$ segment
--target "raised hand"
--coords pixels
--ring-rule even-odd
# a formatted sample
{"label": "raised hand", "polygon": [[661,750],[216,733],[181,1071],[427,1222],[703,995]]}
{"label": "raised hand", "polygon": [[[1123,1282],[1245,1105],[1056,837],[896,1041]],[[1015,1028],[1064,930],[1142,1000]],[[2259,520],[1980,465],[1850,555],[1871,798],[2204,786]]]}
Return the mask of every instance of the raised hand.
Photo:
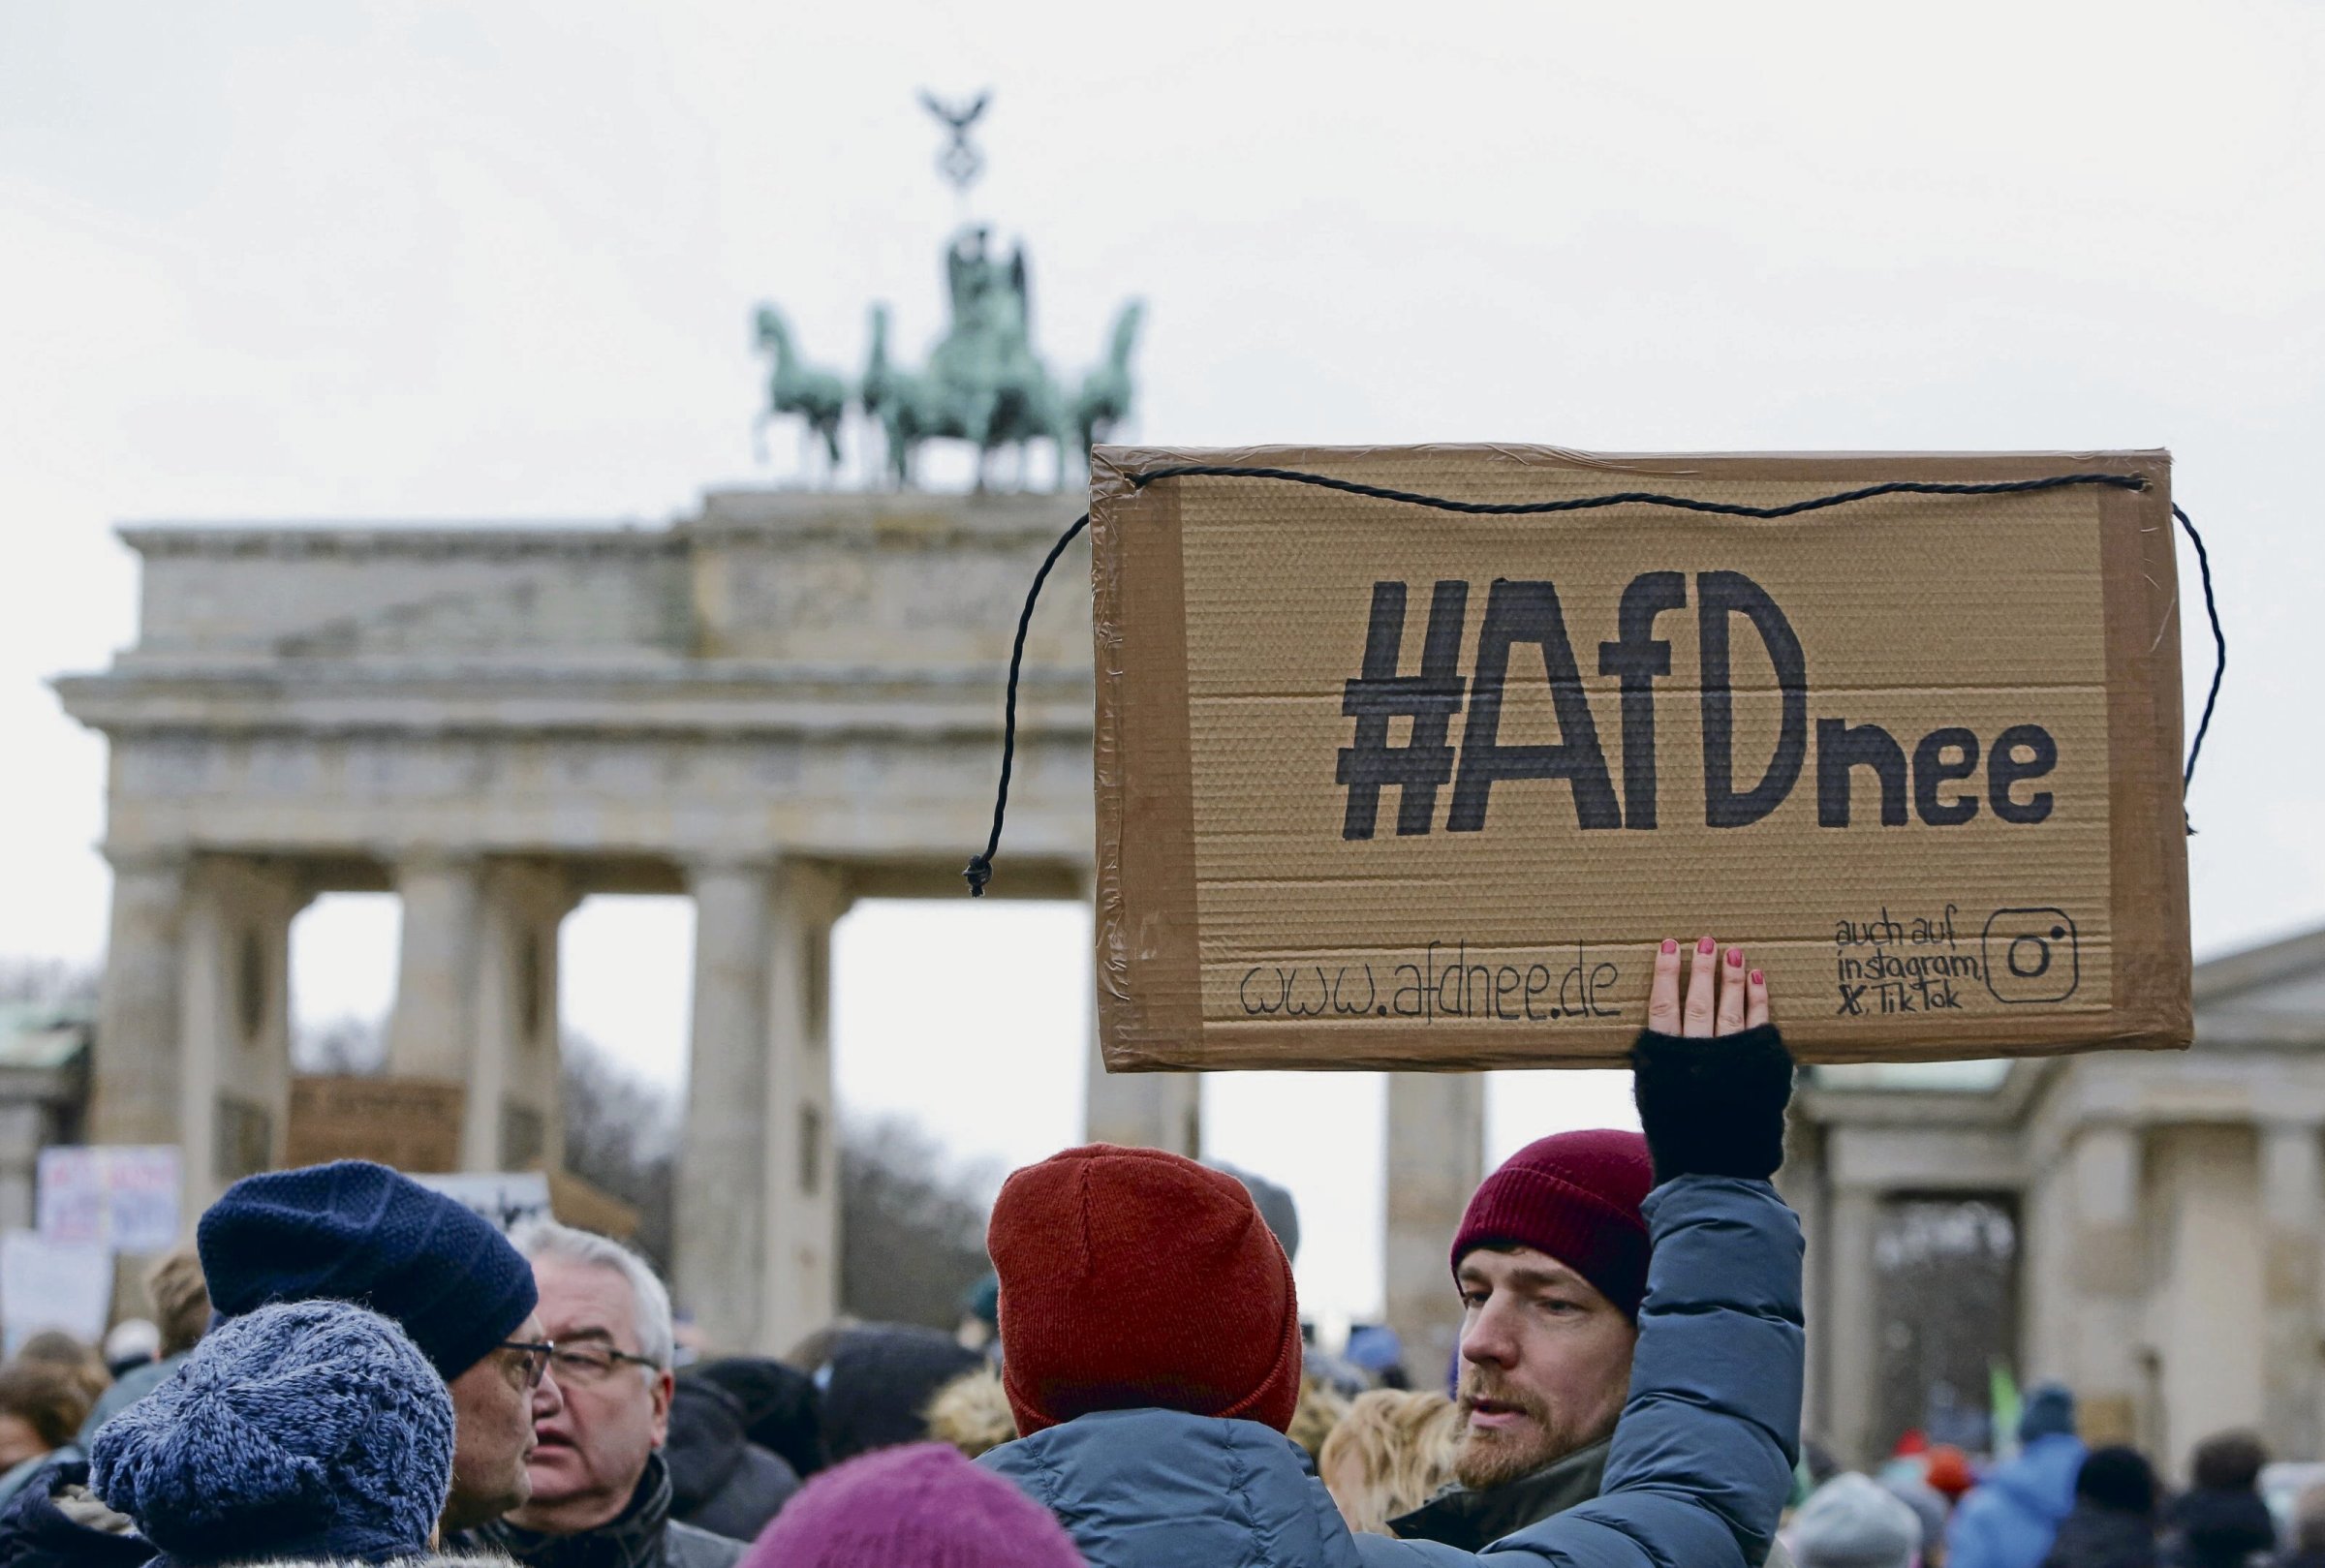
{"label": "raised hand", "polygon": [[1707,935],[1693,944],[1683,999],[1679,941],[1664,939],[1655,960],[1648,1008],[1648,1027],[1633,1049],[1634,1093],[1658,1183],[1690,1174],[1765,1180],[1782,1162],[1784,1112],[1791,1089],[1793,1064],[1771,1021],[1770,1003],[1764,971],[1748,968],[1742,947],[1726,948]]}
{"label": "raised hand", "polygon": [[1646,1027],[1659,1033],[1689,1037],[1720,1037],[1766,1025],[1772,1020],[1765,974],[1757,968],[1746,969],[1743,949],[1729,946],[1722,955],[1714,938],[1705,935],[1692,947],[1683,1005],[1680,982],[1681,957],[1679,941],[1665,938],[1655,961]]}

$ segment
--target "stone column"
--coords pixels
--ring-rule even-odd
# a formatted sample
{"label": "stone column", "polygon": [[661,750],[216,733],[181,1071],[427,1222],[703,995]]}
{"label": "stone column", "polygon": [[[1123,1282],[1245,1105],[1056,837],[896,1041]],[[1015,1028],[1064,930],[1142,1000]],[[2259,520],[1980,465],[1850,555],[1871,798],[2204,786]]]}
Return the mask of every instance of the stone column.
{"label": "stone column", "polygon": [[1828,1202],[1825,1228],[1830,1246],[1823,1274],[1823,1320],[1811,1319],[1807,1329],[1813,1338],[1821,1335],[1826,1343],[1824,1402],[1830,1424],[1827,1435],[1844,1464],[1871,1468],[1874,1419],[1877,1408],[1879,1293],[1876,1248],[1882,1195],[1878,1189],[1857,1184],[1836,1185]]}
{"label": "stone column", "polygon": [[765,1230],[762,1209],[768,1151],[763,1112],[766,1096],[772,872],[760,864],[722,864],[690,867],[689,888],[696,909],[690,1064],[684,1129],[678,1148],[674,1208],[673,1289],[680,1306],[693,1311],[710,1346],[728,1353],[759,1348],[760,1285]]}
{"label": "stone column", "polygon": [[482,878],[479,921],[480,946],[462,1144],[462,1167],[472,1171],[558,1169],[563,1159],[558,938],[563,919],[575,901],[567,878],[548,866],[505,861],[488,867]]}
{"label": "stone column", "polygon": [[0,1105],[0,1231],[32,1228],[37,1218],[37,1163],[40,1150],[50,1140],[53,1119],[48,1106],[27,1098]]}
{"label": "stone column", "polygon": [[198,1214],[237,1178],[280,1165],[286,1146],[290,1092],[290,926],[310,896],[294,872],[261,861],[204,855],[189,876],[181,933],[179,1124],[188,1214]]}
{"label": "stone column", "polygon": [[1084,1141],[1164,1149],[1195,1158],[1201,1154],[1200,1073],[1189,1072],[1107,1073],[1094,1035],[1089,1060]]}
{"label": "stone column", "polygon": [[2047,1175],[2026,1216],[2030,1233],[2020,1253],[2028,1273],[2025,1319],[2031,1353],[2024,1358],[2024,1380],[2064,1379],[2078,1396],[2080,1429],[2092,1443],[2148,1443],[2141,1407],[2145,1376],[2139,1353],[2146,1338],[2146,1209],[2143,1203],[2144,1145],[2141,1129],[2128,1124],[2092,1123],[2075,1129],[2059,1169]]}
{"label": "stone column", "polygon": [[87,1132],[92,1142],[125,1144],[178,1143],[181,949],[187,861],[184,855],[108,851],[113,870],[109,926],[93,1063],[93,1100]]}
{"label": "stone column", "polygon": [[778,867],[771,925],[765,1116],[767,1152],[763,1194],[766,1245],[761,1260],[760,1315],[755,1349],[780,1355],[830,1322],[839,1312],[839,1136],[829,1043],[830,933],[847,903],[837,876],[822,868],[789,860]]}
{"label": "stone column", "polygon": [[835,878],[814,867],[785,862],[702,864],[689,871],[697,920],[692,1061],[677,1178],[675,1280],[679,1302],[694,1310],[711,1346],[727,1352],[782,1353],[831,1319],[837,1309],[837,1161],[827,1029],[829,931],[843,902]]}
{"label": "stone column", "polygon": [[388,1030],[388,1066],[392,1075],[466,1081],[474,1054],[480,967],[481,874],[474,859],[431,855],[411,858],[396,866],[393,879],[402,904],[398,982]]}
{"label": "stone column", "polygon": [[2156,1454],[2158,1471],[2184,1480],[2194,1443],[2215,1431],[2258,1426],[2264,1418],[2264,1388],[2280,1370],[2266,1360],[2270,1326],[2262,1287],[2267,1275],[2256,1142],[2249,1125],[2180,1124],[2156,1128],[2150,1136],[2156,1262],[2153,1323],[2156,1325],[2157,1387],[2164,1427]]}
{"label": "stone column", "polygon": [[1448,1270],[1449,1250],[1462,1214],[1482,1177],[1486,1078],[1480,1073],[1394,1073],[1386,1076],[1386,1137],[1383,1268],[1386,1319],[1403,1343],[1407,1367],[1418,1387],[1436,1386],[1458,1342],[1462,1311]]}
{"label": "stone column", "polygon": [[2325,1233],[2325,1174],[2320,1171],[2319,1128],[2301,1122],[2269,1122],[2262,1125],[2259,1156],[2264,1243],[2265,1379],[2261,1432],[2271,1451],[2280,1455],[2314,1455],[2320,1450],[2319,1304],[2320,1235]]}

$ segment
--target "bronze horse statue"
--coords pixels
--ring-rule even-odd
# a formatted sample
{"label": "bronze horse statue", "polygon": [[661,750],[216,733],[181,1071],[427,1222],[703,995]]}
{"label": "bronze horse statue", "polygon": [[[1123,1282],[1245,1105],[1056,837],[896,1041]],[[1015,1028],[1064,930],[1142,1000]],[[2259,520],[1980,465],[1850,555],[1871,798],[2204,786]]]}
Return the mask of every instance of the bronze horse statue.
{"label": "bronze horse statue", "polygon": [[1143,318],[1143,302],[1133,299],[1122,307],[1115,321],[1106,360],[1083,380],[1075,400],[1074,416],[1079,435],[1079,449],[1086,460],[1093,446],[1109,439],[1114,427],[1132,412],[1133,388],[1129,365]]}
{"label": "bronze horse statue", "polygon": [[754,437],[761,461],[765,459],[764,429],[772,418],[786,415],[800,415],[807,423],[803,436],[821,436],[831,471],[836,472],[842,458],[838,433],[851,397],[843,378],[831,372],[808,366],[795,351],[786,323],[771,304],[759,306],[755,319],[757,347],[771,357],[766,405],[755,422]]}

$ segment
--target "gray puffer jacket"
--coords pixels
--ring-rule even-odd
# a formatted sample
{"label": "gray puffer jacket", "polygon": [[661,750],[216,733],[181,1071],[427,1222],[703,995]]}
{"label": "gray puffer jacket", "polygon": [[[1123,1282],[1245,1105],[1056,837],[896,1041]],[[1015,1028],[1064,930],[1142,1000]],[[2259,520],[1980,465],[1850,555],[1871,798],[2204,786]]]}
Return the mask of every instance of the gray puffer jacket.
{"label": "gray puffer jacket", "polygon": [[1090,1414],[993,1449],[976,1461],[1008,1477],[1058,1518],[1093,1568],[1359,1568],[1360,1558],[1338,1510],[1297,1445],[1261,1423],[1144,1408]]}
{"label": "gray puffer jacket", "polygon": [[1472,1564],[1482,1568],[1750,1568],[1764,1559],[1791,1487],[1803,1372],[1800,1226],[1766,1182],[1687,1175],[1657,1188],[1644,1205],[1654,1249],[1628,1400],[1612,1444],[1601,1496],[1490,1544],[1480,1555],[1437,1544],[1350,1535],[1298,1449],[1263,1425],[1146,1409],[1089,1415],[996,1449],[977,1461],[1007,1476],[1055,1513],[1094,1568],[1336,1568]]}

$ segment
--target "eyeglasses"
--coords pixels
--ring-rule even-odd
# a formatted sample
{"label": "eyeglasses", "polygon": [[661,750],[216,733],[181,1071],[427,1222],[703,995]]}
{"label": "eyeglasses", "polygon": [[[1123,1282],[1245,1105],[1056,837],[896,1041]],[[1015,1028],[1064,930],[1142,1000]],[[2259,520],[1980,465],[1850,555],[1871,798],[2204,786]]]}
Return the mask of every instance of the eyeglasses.
{"label": "eyeglasses", "polygon": [[600,1382],[612,1374],[620,1365],[627,1364],[654,1369],[659,1365],[651,1358],[619,1350],[604,1344],[585,1342],[555,1347],[551,1358],[561,1381],[587,1384]]}
{"label": "eyeglasses", "polygon": [[523,1358],[524,1386],[528,1390],[537,1390],[541,1385],[552,1361],[557,1355],[556,1347],[549,1341],[530,1342],[510,1340],[501,1342],[496,1348],[519,1352]]}

